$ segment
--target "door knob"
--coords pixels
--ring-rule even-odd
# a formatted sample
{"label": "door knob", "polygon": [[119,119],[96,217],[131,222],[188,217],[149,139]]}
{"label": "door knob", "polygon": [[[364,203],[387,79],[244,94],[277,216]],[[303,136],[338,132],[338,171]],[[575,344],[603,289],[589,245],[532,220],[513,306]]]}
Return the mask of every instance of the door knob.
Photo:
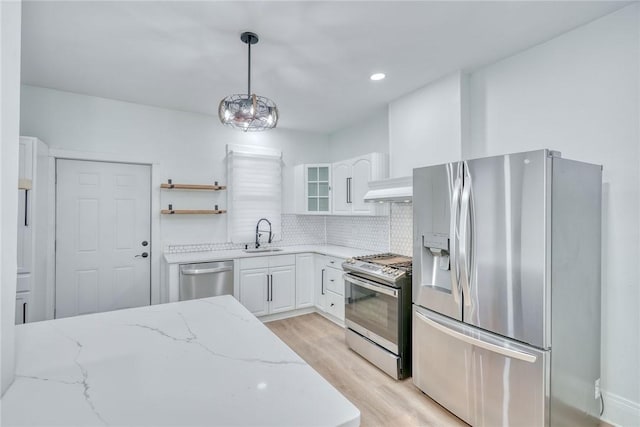
{"label": "door knob", "polygon": [[134,256],[137,258],[141,257],[144,258],[146,258],[150,255],[147,252],[143,252],[142,254]]}
{"label": "door knob", "polygon": [[148,244],[148,243],[146,240],[141,243],[142,245],[142,246],[146,247]]}

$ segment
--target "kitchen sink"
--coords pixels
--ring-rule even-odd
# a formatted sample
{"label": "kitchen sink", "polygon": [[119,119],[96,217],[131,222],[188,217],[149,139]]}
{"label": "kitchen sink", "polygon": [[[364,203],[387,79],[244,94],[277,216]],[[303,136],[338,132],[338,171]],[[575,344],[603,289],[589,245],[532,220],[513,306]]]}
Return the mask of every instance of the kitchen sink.
{"label": "kitchen sink", "polygon": [[249,253],[256,253],[275,252],[281,251],[284,249],[280,248],[270,247],[266,247],[264,248],[248,248],[243,250],[244,252]]}

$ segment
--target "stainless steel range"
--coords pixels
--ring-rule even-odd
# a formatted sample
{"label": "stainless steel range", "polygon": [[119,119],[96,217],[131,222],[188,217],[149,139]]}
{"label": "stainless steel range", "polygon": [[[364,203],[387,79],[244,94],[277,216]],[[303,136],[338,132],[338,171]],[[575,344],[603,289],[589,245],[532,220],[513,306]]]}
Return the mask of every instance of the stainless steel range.
{"label": "stainless steel range", "polygon": [[405,378],[411,375],[411,312],[412,258],[389,253],[347,259],[343,264],[346,295],[345,315],[346,331],[346,341],[349,347],[374,364],[389,375],[397,379]]}

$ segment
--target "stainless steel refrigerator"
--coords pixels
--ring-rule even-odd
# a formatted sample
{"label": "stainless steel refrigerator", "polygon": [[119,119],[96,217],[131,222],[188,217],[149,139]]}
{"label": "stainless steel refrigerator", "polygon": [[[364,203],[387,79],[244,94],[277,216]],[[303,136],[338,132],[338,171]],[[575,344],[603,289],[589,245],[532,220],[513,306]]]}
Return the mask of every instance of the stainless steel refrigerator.
{"label": "stainless steel refrigerator", "polygon": [[597,392],[600,375],[601,166],[564,159],[556,151],[540,150],[414,169],[413,198],[414,220],[412,368],[414,384],[428,395],[467,423],[478,426],[506,426],[579,425],[597,424],[600,402]]}

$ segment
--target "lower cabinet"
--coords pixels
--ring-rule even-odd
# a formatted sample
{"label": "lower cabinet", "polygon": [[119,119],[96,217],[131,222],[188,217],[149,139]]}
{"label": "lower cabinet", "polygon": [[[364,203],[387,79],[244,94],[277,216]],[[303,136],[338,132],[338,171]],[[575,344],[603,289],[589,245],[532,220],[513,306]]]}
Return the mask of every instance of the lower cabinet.
{"label": "lower cabinet", "polygon": [[15,318],[15,324],[23,324],[29,322],[30,318],[29,316],[31,303],[31,292],[16,292]]}
{"label": "lower cabinet", "polygon": [[344,321],[345,303],[345,290],[342,266],[343,259],[335,257],[310,253],[292,255],[265,256],[239,259],[239,300],[253,315],[262,316],[315,306],[319,312],[334,320]]}
{"label": "lower cabinet", "polygon": [[296,308],[314,307],[314,297],[316,277],[315,270],[315,254],[310,253],[296,254],[296,282],[295,286],[296,290]]}
{"label": "lower cabinet", "polygon": [[240,270],[240,302],[252,313],[257,316],[265,315],[269,313],[268,289],[269,285],[268,275],[269,273],[268,267],[263,269],[245,270]]}
{"label": "lower cabinet", "polygon": [[[240,301],[253,315],[260,316],[293,310],[296,302],[296,277],[295,256],[280,256],[240,259],[239,287]],[[259,268],[246,268],[259,266]]]}
{"label": "lower cabinet", "polygon": [[315,270],[317,278],[319,282],[316,286],[316,307],[322,312],[340,320],[344,321],[345,300],[344,293],[344,280],[342,277],[344,271],[340,268],[344,259],[328,256],[320,255],[316,255],[316,263]]}
{"label": "lower cabinet", "polygon": [[341,294],[335,293],[331,291],[327,291],[326,296],[326,312],[331,315],[343,321],[344,321],[345,317],[345,305],[344,296]]}
{"label": "lower cabinet", "polygon": [[269,313],[276,313],[295,309],[295,288],[296,282],[295,265],[290,266],[274,267],[270,269],[269,273],[270,277],[270,294],[269,298],[270,302]]}

